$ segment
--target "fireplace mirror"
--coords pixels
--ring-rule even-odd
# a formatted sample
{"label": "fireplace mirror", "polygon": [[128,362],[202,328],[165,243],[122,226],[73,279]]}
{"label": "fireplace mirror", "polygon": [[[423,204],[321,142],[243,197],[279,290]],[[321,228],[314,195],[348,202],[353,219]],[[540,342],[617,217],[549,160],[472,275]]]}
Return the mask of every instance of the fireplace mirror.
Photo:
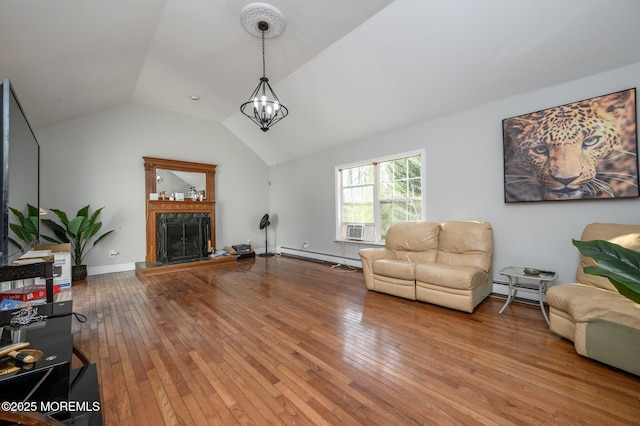
{"label": "fireplace mirror", "polygon": [[205,173],[182,171],[178,170],[156,169],[156,190],[158,193],[173,194],[182,193],[186,197],[191,198],[191,191],[195,191],[196,195],[202,195],[202,199],[206,199],[206,177]]}

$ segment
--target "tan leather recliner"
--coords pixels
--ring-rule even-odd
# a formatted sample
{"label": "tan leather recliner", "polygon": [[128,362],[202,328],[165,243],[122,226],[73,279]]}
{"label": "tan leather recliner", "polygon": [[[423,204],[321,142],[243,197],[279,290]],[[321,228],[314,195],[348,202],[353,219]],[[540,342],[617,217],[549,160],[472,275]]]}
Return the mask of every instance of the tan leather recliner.
{"label": "tan leather recliner", "polygon": [[493,235],[491,225],[485,222],[452,221],[443,223],[425,222],[411,222],[394,224],[388,230],[384,248],[371,248],[359,250],[367,289],[414,300],[419,300],[467,312],[473,312],[474,308],[491,293],[493,287],[492,276]]}
{"label": "tan leather recliner", "polygon": [[[607,278],[585,273],[582,267],[595,265],[593,259],[581,255],[575,283],[555,285],[547,289],[546,300],[550,308],[550,330],[559,335],[573,341],[577,353],[640,376],[640,305],[621,295]],[[640,251],[640,225],[593,223],[586,226],[581,237],[581,241],[600,240],[609,241],[630,249]]]}

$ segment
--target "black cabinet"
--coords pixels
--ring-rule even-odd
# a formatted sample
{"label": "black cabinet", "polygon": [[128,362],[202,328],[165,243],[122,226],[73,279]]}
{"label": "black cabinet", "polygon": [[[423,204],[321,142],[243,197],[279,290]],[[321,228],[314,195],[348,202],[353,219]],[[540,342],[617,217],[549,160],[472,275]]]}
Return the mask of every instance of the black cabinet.
{"label": "black cabinet", "polygon": [[[36,361],[27,365],[9,357],[0,359],[0,402],[2,411],[17,411],[30,412],[37,411],[67,424],[102,425],[102,418],[96,368],[94,363],[72,370],[73,337],[71,332],[73,319],[72,300],[60,302],[51,302],[36,306],[37,314],[45,316],[45,319],[22,326],[10,326],[12,311],[0,312],[0,347],[15,343],[28,342],[29,346],[25,349],[37,350]],[[38,265],[0,267],[0,282],[20,279],[20,268],[26,271],[22,278],[40,276],[51,282],[52,275],[33,275]],[[42,271],[52,271],[48,265],[40,265]],[[48,290],[47,299],[53,299],[51,286]]]}

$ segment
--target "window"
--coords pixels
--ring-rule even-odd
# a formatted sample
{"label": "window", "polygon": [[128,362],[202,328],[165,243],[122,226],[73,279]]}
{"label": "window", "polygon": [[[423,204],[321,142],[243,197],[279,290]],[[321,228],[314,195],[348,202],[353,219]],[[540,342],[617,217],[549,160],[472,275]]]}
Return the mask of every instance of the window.
{"label": "window", "polygon": [[[337,214],[337,238],[341,240],[355,239],[373,242],[383,241],[391,223],[423,220],[423,209],[422,187],[423,153],[411,153],[391,158],[387,158],[354,165],[343,166],[336,168]],[[351,238],[354,227],[364,227],[364,235],[360,238]]]}

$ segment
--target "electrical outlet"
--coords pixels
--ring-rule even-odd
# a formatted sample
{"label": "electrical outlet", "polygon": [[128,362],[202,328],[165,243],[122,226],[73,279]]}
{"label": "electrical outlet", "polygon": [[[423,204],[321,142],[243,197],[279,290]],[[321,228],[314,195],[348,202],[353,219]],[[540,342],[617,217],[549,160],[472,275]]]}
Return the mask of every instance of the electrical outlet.
{"label": "electrical outlet", "polygon": [[114,257],[120,253],[116,250],[110,250],[109,253],[109,257]]}
{"label": "electrical outlet", "polygon": [[248,239],[247,242],[248,245],[251,245],[252,241],[251,239]]}
{"label": "electrical outlet", "polygon": [[309,244],[308,241],[304,241],[303,245],[303,249],[307,249]]}

